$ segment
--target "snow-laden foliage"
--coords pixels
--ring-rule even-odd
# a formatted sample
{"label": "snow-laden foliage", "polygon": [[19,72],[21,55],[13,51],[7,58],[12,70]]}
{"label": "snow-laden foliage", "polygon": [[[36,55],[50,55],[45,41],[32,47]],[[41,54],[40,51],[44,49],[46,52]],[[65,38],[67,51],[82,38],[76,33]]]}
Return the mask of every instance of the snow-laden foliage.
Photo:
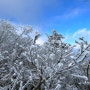
{"label": "snow-laden foliage", "polygon": [[30,26],[25,26],[20,28],[22,28],[22,32],[21,34],[17,34],[16,30],[17,30],[10,22],[5,20],[1,20],[0,23],[0,90],[90,90],[90,45],[87,40],[86,42],[84,39],[84,37],[80,37],[79,40],[80,41],[75,41],[77,45],[79,45],[78,51],[77,53],[73,50],[75,50],[75,45],[73,46],[62,41],[64,40],[62,40],[64,37],[62,35],[57,33],[56,30],[54,30],[51,36],[47,35],[48,41],[47,41],[41,46],[40,47],[37,43],[36,45],[36,40],[39,38],[40,34],[36,32],[34,38],[31,38],[30,34],[28,33],[32,33],[33,28]]}

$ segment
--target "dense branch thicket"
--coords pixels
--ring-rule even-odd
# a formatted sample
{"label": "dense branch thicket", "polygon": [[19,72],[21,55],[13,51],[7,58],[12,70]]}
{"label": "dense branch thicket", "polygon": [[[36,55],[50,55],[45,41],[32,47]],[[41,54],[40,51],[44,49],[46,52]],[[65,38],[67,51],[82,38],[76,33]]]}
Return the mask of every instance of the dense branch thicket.
{"label": "dense branch thicket", "polygon": [[79,41],[75,41],[76,44],[80,46],[76,53],[75,46],[76,45],[73,46],[62,41],[64,40],[61,39],[65,38],[60,34],[59,34],[54,30],[51,36],[47,35],[48,41],[47,41],[41,46],[36,44],[36,40],[39,38],[40,34],[38,33],[35,34],[34,38],[32,38],[30,37],[30,33],[32,33],[33,29],[31,26],[28,26],[22,27],[22,32],[21,34],[17,34],[17,29],[12,25],[11,25],[9,21],[1,20],[0,23],[0,90],[90,90],[90,64],[89,60],[90,50],[90,45],[87,41],[86,42],[82,36],[81,38],[80,36]]}

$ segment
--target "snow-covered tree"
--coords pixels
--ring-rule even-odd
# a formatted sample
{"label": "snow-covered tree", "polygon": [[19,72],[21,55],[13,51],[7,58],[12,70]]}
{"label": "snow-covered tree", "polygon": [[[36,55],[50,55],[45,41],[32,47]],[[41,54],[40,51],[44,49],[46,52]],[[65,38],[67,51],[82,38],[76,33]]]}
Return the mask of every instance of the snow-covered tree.
{"label": "snow-covered tree", "polygon": [[[0,90],[90,90],[90,56],[90,46],[89,42],[84,40],[84,37],[80,37],[79,40],[80,41],[75,41],[76,43],[77,44],[73,46],[67,43],[63,42],[63,35],[57,33],[56,30],[53,30],[52,35],[47,35],[48,41],[47,41],[41,46],[35,43],[38,38],[39,38],[40,34],[38,33],[35,34],[34,38],[35,39],[31,38],[30,34],[33,30],[34,29],[30,26],[25,26],[20,28],[22,28],[22,32],[21,34],[17,34],[15,26],[13,26],[10,22],[5,20],[1,20],[0,23]],[[75,49],[78,44],[79,47],[77,51],[76,53]]]}

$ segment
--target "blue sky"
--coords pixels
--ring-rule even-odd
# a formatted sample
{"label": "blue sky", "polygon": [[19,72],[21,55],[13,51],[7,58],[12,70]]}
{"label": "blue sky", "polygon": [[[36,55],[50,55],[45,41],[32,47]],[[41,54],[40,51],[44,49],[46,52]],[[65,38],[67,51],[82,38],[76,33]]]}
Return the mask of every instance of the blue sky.
{"label": "blue sky", "polygon": [[40,32],[43,36],[39,42],[42,42],[46,37],[43,35],[46,33],[51,34],[52,30],[55,29],[57,30],[57,32],[62,34],[66,37],[65,41],[72,43],[74,39],[75,40],[78,37],[83,35],[86,39],[90,40],[89,36],[90,32],[90,0],[0,0],[0,18],[5,19],[7,19],[16,24],[25,25],[27,25],[28,24],[33,26],[34,27],[38,28]]}

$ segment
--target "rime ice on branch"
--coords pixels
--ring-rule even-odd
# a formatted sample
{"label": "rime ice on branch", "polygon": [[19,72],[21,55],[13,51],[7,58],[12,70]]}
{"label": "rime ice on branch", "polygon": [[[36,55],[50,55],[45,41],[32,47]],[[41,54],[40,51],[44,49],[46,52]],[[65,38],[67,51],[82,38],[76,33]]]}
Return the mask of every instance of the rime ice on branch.
{"label": "rime ice on branch", "polygon": [[75,45],[73,46],[62,41],[62,40],[64,37],[60,34],[57,33],[54,29],[51,36],[47,35],[48,36],[48,40],[44,45],[40,46],[34,42],[39,38],[40,34],[38,33],[36,33],[34,39],[32,38],[31,37],[29,33],[33,34],[32,33],[33,28],[30,26],[26,26],[22,27],[22,32],[21,34],[17,34],[15,31],[17,30],[17,28],[13,26],[10,22],[3,20],[1,20],[0,23],[0,90],[90,90],[90,45],[88,41],[84,40],[84,37],[80,37],[79,40],[81,41],[75,41],[76,43],[79,47],[76,54],[75,49]]}

